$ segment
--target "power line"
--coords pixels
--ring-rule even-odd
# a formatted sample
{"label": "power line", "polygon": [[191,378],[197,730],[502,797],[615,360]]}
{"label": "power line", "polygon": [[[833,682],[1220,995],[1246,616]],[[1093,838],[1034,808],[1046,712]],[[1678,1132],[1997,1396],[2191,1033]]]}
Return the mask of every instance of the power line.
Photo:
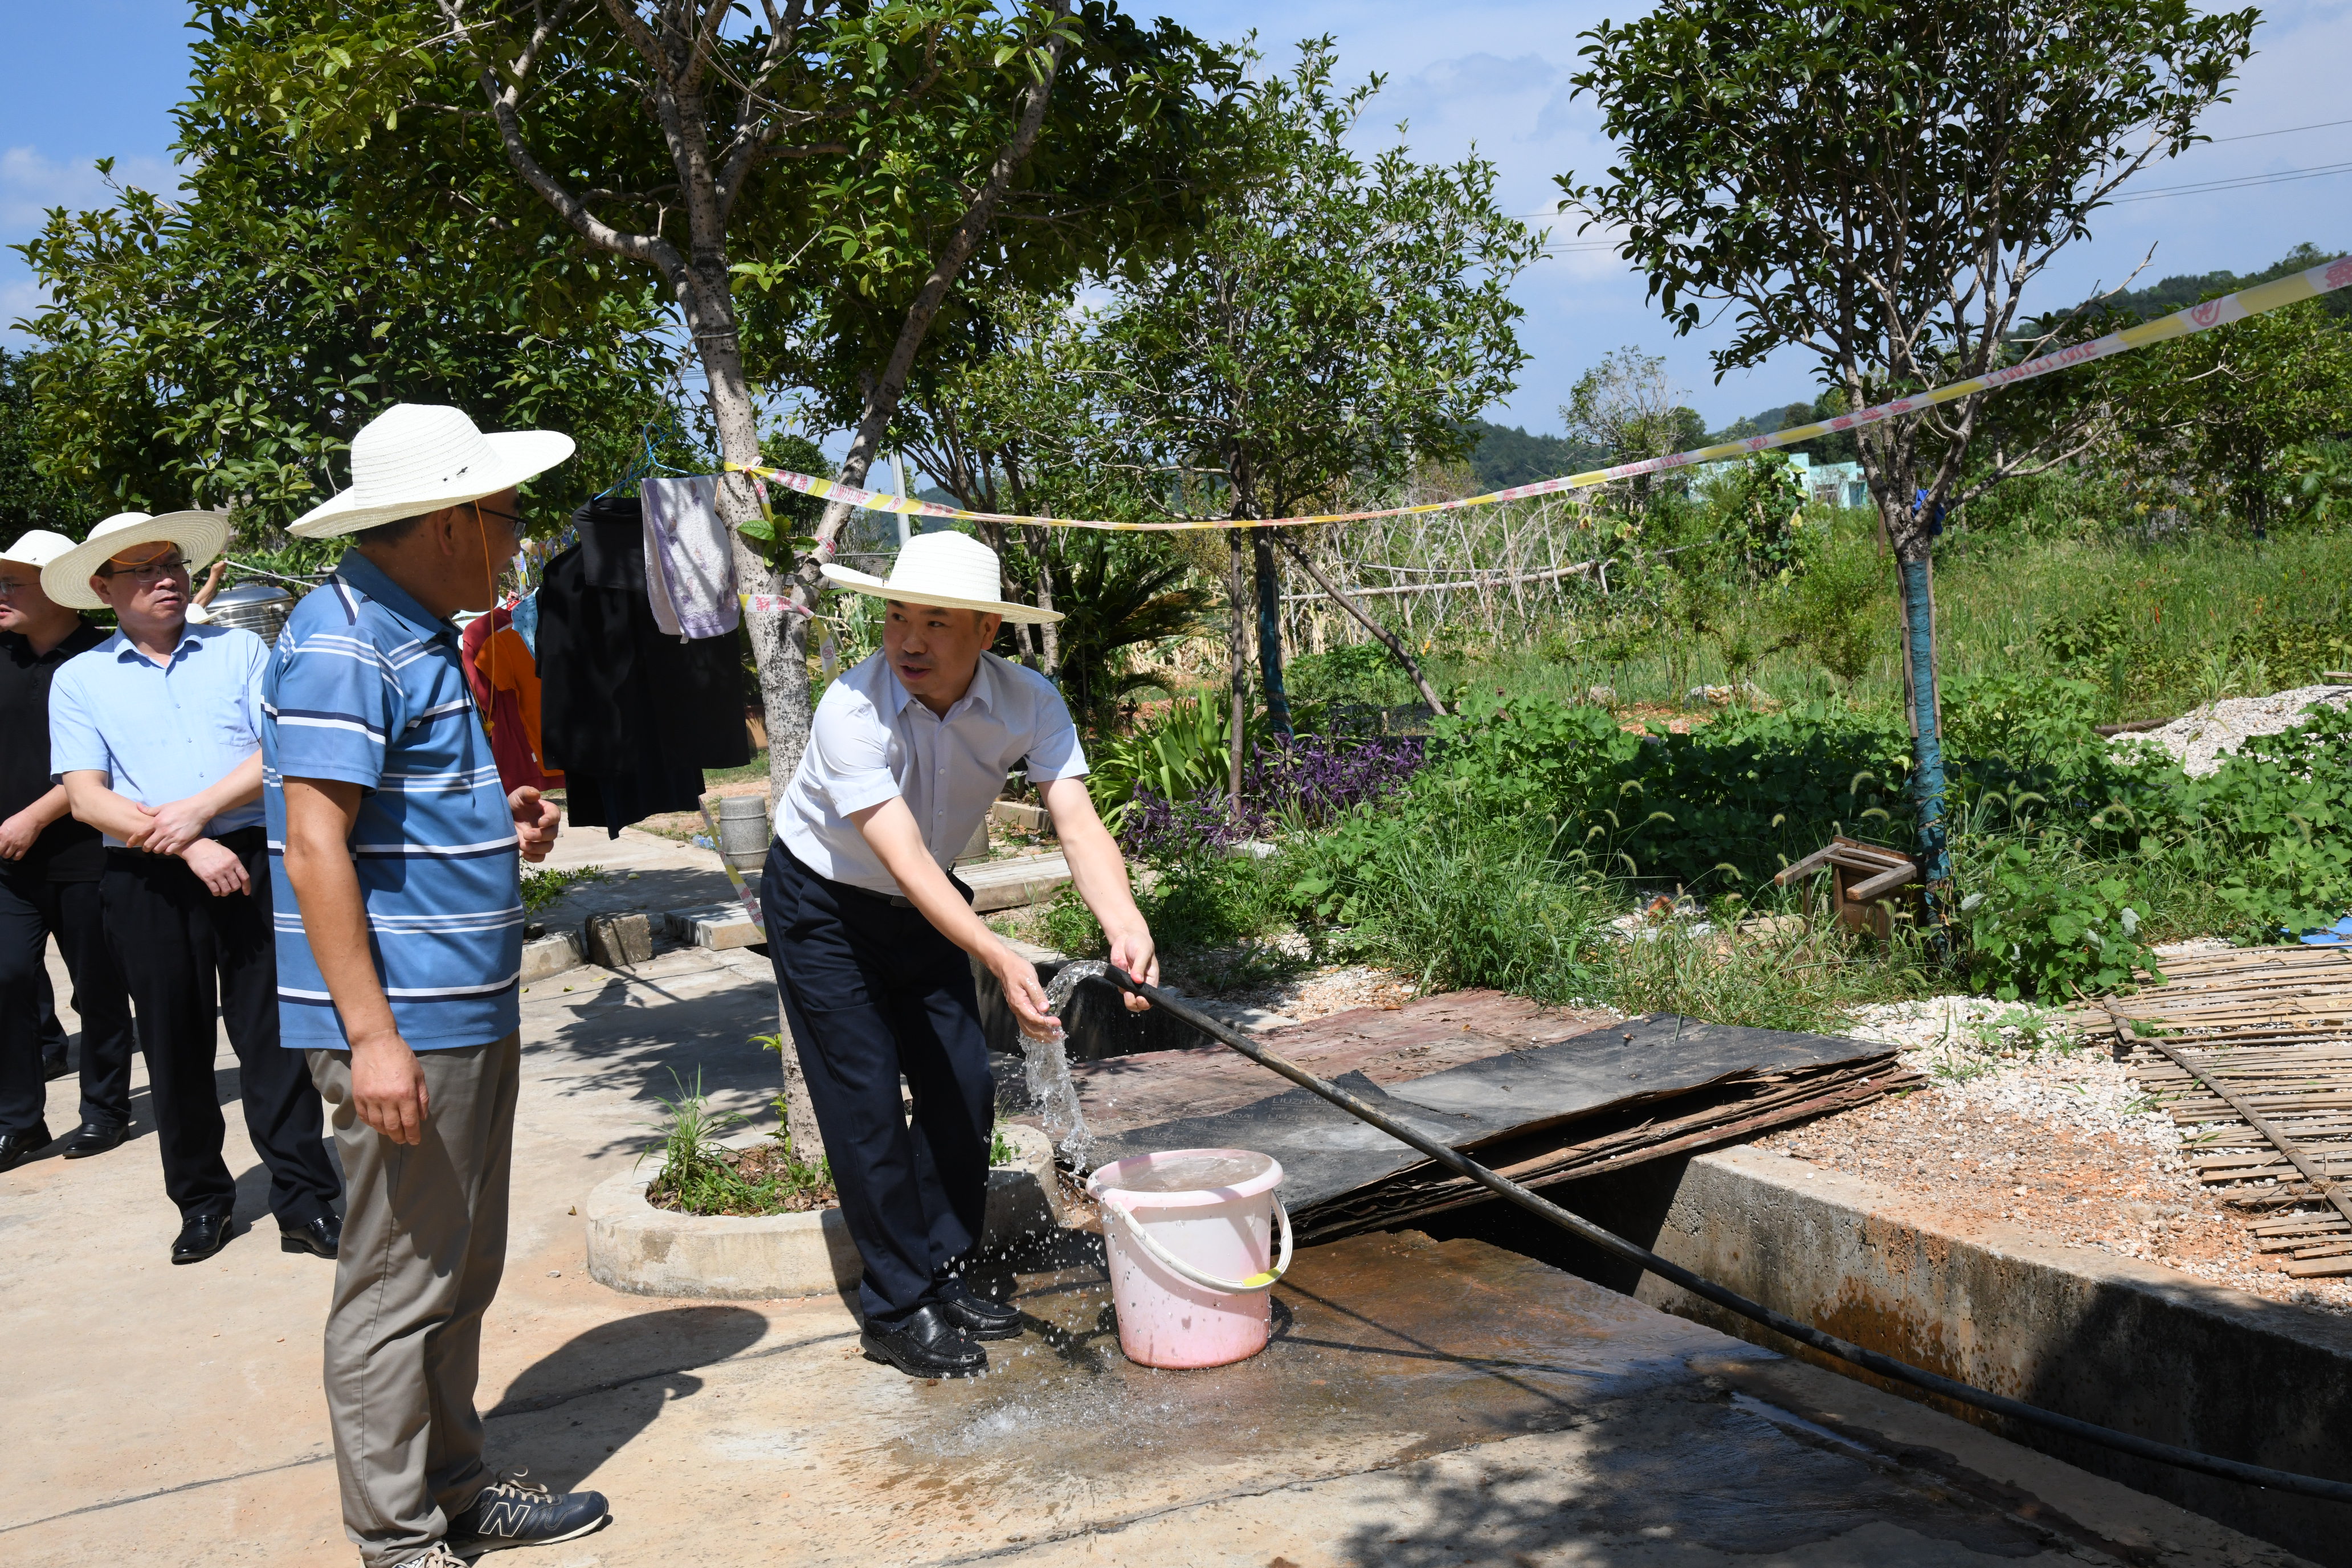
{"label": "power line", "polygon": [[2307,125],[2239,134],[2226,137],[2210,138],[2207,144],[2213,144],[2351,124],[2352,120],[2340,120]]}
{"label": "power line", "polygon": [[2210,194],[2272,184],[2288,182],[2352,172],[2352,161],[2343,163],[2297,170],[2282,171],[2263,174],[2232,177],[2170,187],[2158,187],[2111,198],[2112,205],[2200,194]]}

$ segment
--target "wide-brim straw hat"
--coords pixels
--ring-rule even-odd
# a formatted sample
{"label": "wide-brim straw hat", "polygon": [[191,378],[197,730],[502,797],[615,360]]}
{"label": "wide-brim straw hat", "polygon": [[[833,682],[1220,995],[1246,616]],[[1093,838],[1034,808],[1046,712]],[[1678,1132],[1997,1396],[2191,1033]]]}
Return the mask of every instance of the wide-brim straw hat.
{"label": "wide-brim straw hat", "polygon": [[1001,565],[996,552],[970,536],[950,531],[918,534],[900,548],[887,579],[827,563],[820,568],[826,579],[852,591],[912,605],[968,609],[1003,616],[1007,621],[1034,624],[1059,622],[1063,614],[1003,599]]}
{"label": "wide-brim straw hat", "polygon": [[336,537],[491,496],[568,459],[576,446],[571,436],[551,431],[516,431],[484,435],[463,411],[450,406],[398,404],[373,419],[354,437],[352,447],[352,485],[291,524],[289,532],[303,538]]}
{"label": "wide-brim straw hat", "polygon": [[136,511],[115,514],[98,524],[84,542],[55,555],[41,567],[40,580],[44,594],[57,605],[78,609],[101,609],[107,605],[89,587],[89,579],[112,557],[147,542],[178,544],[191,572],[200,571],[221,552],[229,536],[229,521],[226,513],[187,510],[152,516]]}
{"label": "wide-brim straw hat", "polygon": [[75,542],[64,535],[43,530],[31,530],[5,548],[0,548],[0,560],[40,569],[74,547]]}

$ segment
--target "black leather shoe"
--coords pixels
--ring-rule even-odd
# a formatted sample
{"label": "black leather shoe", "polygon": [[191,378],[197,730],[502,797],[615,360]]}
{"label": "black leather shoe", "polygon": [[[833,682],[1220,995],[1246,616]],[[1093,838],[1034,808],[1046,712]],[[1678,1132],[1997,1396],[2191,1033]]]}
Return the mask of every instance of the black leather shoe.
{"label": "black leather shoe", "polygon": [[26,1131],[0,1135],[0,1171],[10,1170],[30,1156],[47,1147],[53,1140],[45,1121]]}
{"label": "black leather shoe", "polygon": [[957,1326],[939,1303],[929,1303],[918,1309],[896,1330],[882,1332],[867,1327],[861,1334],[861,1350],[867,1360],[894,1366],[911,1376],[929,1378],[967,1376],[986,1371],[987,1352]]}
{"label": "black leather shoe", "polygon": [[288,1253],[310,1253],[331,1260],[339,1257],[341,1221],[331,1212],[298,1226],[286,1226],[281,1222],[281,1250]]}
{"label": "black leather shoe", "polygon": [[172,1248],[171,1260],[173,1265],[192,1264],[205,1260],[220,1252],[233,1237],[232,1216],[222,1215],[199,1215],[186,1219]]}
{"label": "black leather shoe", "polygon": [[1023,1331],[1023,1315],[1017,1308],[980,1296],[958,1280],[942,1289],[940,1303],[950,1321],[972,1340],[999,1341],[1018,1338]]}
{"label": "black leather shoe", "polygon": [[64,1077],[73,1070],[68,1058],[63,1055],[44,1058],[43,1071],[44,1081],[52,1081]]}
{"label": "black leather shoe", "polygon": [[127,1126],[109,1126],[84,1122],[65,1137],[62,1148],[63,1157],[69,1160],[87,1157],[109,1152],[120,1146],[130,1133]]}

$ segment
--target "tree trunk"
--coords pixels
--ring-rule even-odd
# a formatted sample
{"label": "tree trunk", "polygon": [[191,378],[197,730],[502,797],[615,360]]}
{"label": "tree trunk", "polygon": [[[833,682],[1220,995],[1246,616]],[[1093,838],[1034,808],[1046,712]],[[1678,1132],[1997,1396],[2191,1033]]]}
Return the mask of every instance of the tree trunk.
{"label": "tree trunk", "polygon": [[[1039,529],[1041,538],[1036,554],[1037,573],[1036,606],[1049,612],[1055,608],[1055,584],[1054,563],[1055,530]],[[1037,626],[1041,652],[1041,673],[1058,682],[1060,675],[1060,657],[1058,622],[1047,621]]]}
{"label": "tree trunk", "polygon": [[[806,616],[772,610],[747,611],[743,617],[760,679],[769,743],[771,817],[798,763],[810,718]],[[760,463],[756,405],[745,378],[730,295],[723,285],[689,292],[688,316],[705,373],[708,403],[725,459],[754,467]],[[793,585],[790,574],[775,572],[740,533],[740,524],[761,514],[755,482],[746,473],[726,473],[717,494],[720,517],[730,527],[739,586],[743,592],[782,595]],[[795,1155],[813,1163],[824,1159],[824,1146],[780,998],[778,1020],[785,1127]]]}
{"label": "tree trunk", "polygon": [[1257,610],[1257,633],[1261,680],[1264,688],[1271,729],[1286,742],[1294,733],[1284,674],[1280,617],[1279,584],[1271,529],[1259,528],[1252,531]]}
{"label": "tree trunk", "polygon": [[1906,715],[1913,736],[1912,793],[1917,816],[1917,858],[1926,889],[1926,921],[1930,929],[1941,925],[1951,876],[1947,815],[1948,781],[1941,745],[1939,701],[1929,542],[1922,526],[1898,539],[1896,552],[1906,657]]}
{"label": "tree trunk", "polygon": [[[883,372],[868,384],[861,413],[838,476],[844,482],[861,487],[898,407],[917,354],[950,289],[992,226],[996,212],[1017,174],[1027,162],[1039,137],[1056,71],[1066,48],[1066,40],[1056,32],[1044,47],[1045,68],[1024,90],[1021,115],[1008,142],[997,152],[988,175],[939,254],[909,307]],[[814,609],[819,589],[818,558],[828,558],[852,508],[843,500],[829,502],[819,522],[815,555],[799,564],[804,605]],[[1071,0],[1052,0],[1051,22],[1057,26],[1068,15]]]}
{"label": "tree trunk", "polygon": [[1228,643],[1230,680],[1228,782],[1228,818],[1237,826],[1241,819],[1243,774],[1245,762],[1246,725],[1249,710],[1250,573],[1244,563],[1244,543],[1241,530],[1227,530],[1229,547],[1227,583],[1229,612]]}

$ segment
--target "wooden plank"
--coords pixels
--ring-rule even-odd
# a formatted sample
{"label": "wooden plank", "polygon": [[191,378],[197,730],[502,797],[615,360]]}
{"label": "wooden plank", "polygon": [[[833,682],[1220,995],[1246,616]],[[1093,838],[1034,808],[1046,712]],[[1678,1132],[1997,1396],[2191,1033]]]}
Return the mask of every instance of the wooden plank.
{"label": "wooden plank", "polygon": [[1801,877],[1827,868],[1837,847],[1835,841],[1831,845],[1821,848],[1783,868],[1772,878],[1776,886],[1785,886]]}
{"label": "wooden plank", "polygon": [[1882,896],[1895,891],[1915,879],[1917,874],[1916,867],[1906,860],[1900,865],[1848,889],[1847,897],[1850,901],[1868,903]]}

